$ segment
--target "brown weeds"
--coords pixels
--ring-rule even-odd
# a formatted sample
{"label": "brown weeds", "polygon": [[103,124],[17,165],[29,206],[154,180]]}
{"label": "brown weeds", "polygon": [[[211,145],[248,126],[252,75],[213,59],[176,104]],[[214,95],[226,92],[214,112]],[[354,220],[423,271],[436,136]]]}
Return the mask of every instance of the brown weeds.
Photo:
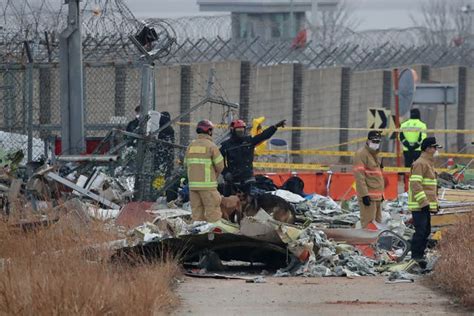
{"label": "brown weeds", "polygon": [[438,246],[441,256],[435,267],[433,278],[436,284],[446,291],[461,299],[462,304],[474,309],[474,212],[471,212],[471,215],[465,220],[447,230]]}
{"label": "brown weeds", "polygon": [[95,248],[94,255],[90,256],[90,246],[100,244],[117,238],[110,232],[103,229],[103,224],[91,223],[87,226],[79,226],[66,220],[62,220],[46,228],[37,229],[26,233],[7,222],[0,222],[0,315],[150,315],[167,313],[178,301],[172,291],[173,281],[178,273],[178,266],[173,260],[154,264],[141,264],[133,267],[109,262],[110,254],[106,249]]}

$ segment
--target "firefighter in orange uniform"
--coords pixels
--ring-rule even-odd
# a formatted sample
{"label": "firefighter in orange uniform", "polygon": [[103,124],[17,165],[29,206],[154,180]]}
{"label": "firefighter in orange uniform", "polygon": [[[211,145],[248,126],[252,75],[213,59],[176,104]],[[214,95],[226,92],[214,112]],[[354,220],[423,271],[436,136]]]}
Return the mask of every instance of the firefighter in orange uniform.
{"label": "firefighter in orange uniform", "polygon": [[198,135],[196,139],[191,142],[187,149],[184,161],[187,171],[190,194],[190,200],[192,211],[192,217],[194,221],[206,221],[214,223],[220,220],[222,216],[220,207],[221,197],[217,189],[217,178],[224,168],[224,160],[218,148],[212,139],[213,123],[207,120],[202,120],[197,125],[196,131]]}
{"label": "firefighter in orange uniform", "polygon": [[360,211],[360,219],[362,228],[367,228],[368,224],[374,221],[381,223],[382,219],[381,206],[383,200],[384,184],[384,180],[382,172],[383,166],[378,156],[382,134],[378,131],[370,131],[368,134],[368,139],[364,147],[360,149],[355,153],[353,161],[353,170],[356,182],[356,189]]}

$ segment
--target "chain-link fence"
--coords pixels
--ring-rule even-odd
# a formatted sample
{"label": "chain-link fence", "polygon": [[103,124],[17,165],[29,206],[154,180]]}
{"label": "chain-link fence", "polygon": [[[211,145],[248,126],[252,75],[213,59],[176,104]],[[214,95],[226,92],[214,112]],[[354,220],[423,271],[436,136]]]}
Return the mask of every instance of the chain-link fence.
{"label": "chain-link fence", "polygon": [[[35,159],[42,155],[48,155],[48,150],[54,149],[60,154],[61,118],[60,93],[60,80],[58,64],[50,64],[20,65],[16,64],[4,65],[0,68],[0,123],[1,147],[6,150],[22,149],[26,155],[28,151],[28,133],[32,136],[32,158]],[[92,144],[113,128],[124,128],[129,120],[134,117],[134,108],[140,104],[141,78],[141,65],[127,64],[119,65],[107,63],[97,64],[84,66],[85,127],[87,140]]]}

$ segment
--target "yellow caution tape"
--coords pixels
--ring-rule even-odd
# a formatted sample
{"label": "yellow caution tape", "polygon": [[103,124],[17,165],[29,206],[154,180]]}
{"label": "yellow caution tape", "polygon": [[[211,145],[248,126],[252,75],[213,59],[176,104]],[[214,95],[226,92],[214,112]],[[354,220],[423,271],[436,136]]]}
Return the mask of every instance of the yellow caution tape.
{"label": "yellow caution tape", "polygon": [[[284,163],[262,162],[254,162],[254,167],[259,168],[285,169],[288,170],[312,170],[327,171],[331,169],[328,165],[314,164],[292,163]],[[383,172],[409,173],[411,168],[400,167],[384,167]],[[452,171],[451,169],[443,168],[436,168],[436,171],[441,172],[447,172]]]}
{"label": "yellow caution tape", "polygon": [[330,169],[328,166],[317,164],[311,164],[289,163],[282,163],[262,162],[254,162],[253,165],[257,168],[268,168],[277,169],[298,170],[315,170],[326,171]]}
{"label": "yellow caution tape", "polygon": [[[306,149],[308,150],[266,150],[261,152],[260,155],[280,155],[285,154],[308,155],[331,156],[354,156],[355,152],[353,151],[329,151]],[[440,153],[439,157],[452,158],[461,158],[474,159],[474,154],[447,153]],[[396,158],[396,154],[389,152],[380,152],[378,156],[385,158]]]}
{"label": "yellow caution tape", "polygon": [[[384,133],[401,132],[407,132],[422,131],[426,133],[454,134],[474,134],[474,130],[446,129],[427,129],[425,130],[417,128],[406,128],[402,129],[390,128],[385,129],[378,129]],[[298,127],[292,126],[288,126],[283,128],[279,128],[279,130],[288,131],[338,131],[342,130],[347,131],[358,131],[362,132],[374,130],[370,128],[352,128],[330,127],[318,127],[304,126]],[[198,123],[184,122],[177,122],[177,125],[195,126]],[[228,124],[216,124],[215,127],[224,129],[228,128]]]}

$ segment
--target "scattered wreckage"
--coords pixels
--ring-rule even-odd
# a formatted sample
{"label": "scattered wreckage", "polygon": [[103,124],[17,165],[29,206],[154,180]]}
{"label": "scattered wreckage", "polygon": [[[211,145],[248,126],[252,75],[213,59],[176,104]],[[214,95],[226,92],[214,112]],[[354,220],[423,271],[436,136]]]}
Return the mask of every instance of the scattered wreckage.
{"label": "scattered wreckage", "polygon": [[[127,236],[106,246],[115,252],[111,260],[158,259],[171,255],[177,256],[192,275],[205,275],[204,271],[233,271],[237,263],[242,268],[255,271],[273,271],[274,276],[341,276],[352,277],[387,273],[390,283],[410,281],[415,278],[406,271],[416,271],[416,267],[409,260],[409,242],[413,231],[410,227],[411,216],[407,211],[407,193],[401,194],[396,201],[385,201],[383,207],[383,223],[368,230],[358,228],[359,216],[358,204],[355,198],[338,203],[330,198],[315,194],[305,196],[281,189],[266,191],[257,198],[245,202],[245,209],[235,223],[230,220],[237,219],[234,209],[243,201],[237,197],[225,199],[222,206],[224,218],[229,220],[216,223],[192,222],[189,203],[178,203],[181,207],[163,202],[132,202],[135,178],[123,165],[123,161],[130,153],[120,156],[89,155],[78,157],[58,157],[61,164],[47,165],[45,161],[27,164],[27,170],[20,176],[20,163],[23,158],[18,153],[8,155],[8,172],[4,173],[0,187],[3,214],[6,216],[27,206],[40,215],[38,221],[15,223],[24,229],[53,224],[64,214],[72,216],[78,225],[94,220],[105,221],[123,229]],[[464,185],[463,190],[459,190],[460,183],[440,189],[441,211],[432,219],[435,230],[451,224],[472,210],[474,203],[474,193],[468,183]],[[54,208],[58,217],[45,219],[43,209]],[[121,159],[122,165],[116,164]]]}

